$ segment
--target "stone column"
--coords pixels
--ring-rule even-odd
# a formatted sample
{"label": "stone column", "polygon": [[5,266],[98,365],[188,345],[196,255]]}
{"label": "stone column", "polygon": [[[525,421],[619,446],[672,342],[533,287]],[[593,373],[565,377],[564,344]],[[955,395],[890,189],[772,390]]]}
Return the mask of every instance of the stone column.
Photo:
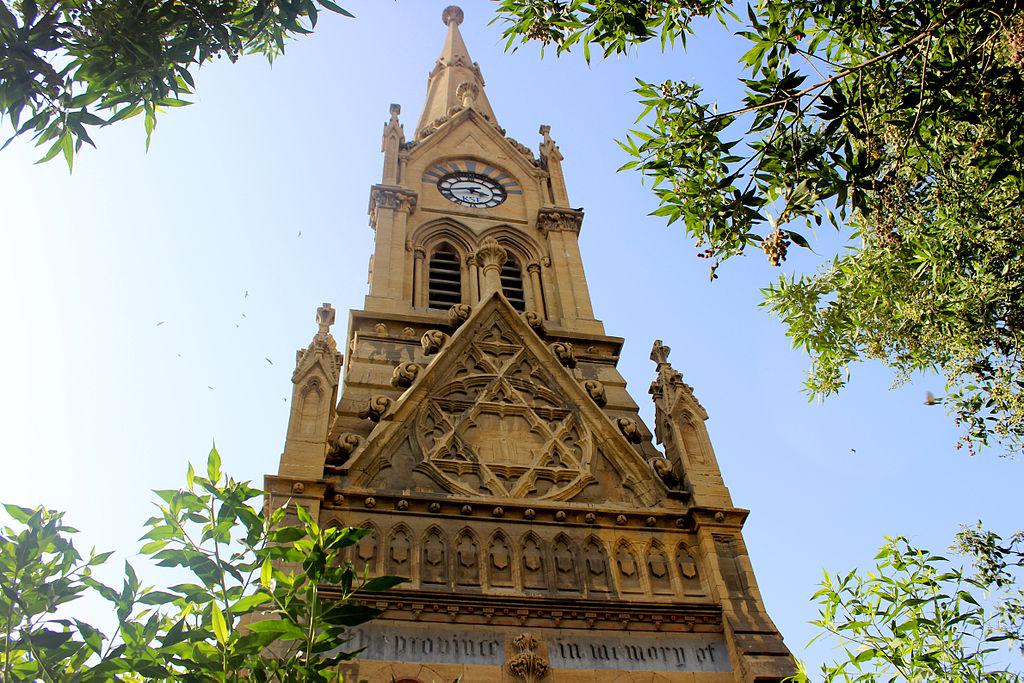
{"label": "stone column", "polygon": [[426,282],[424,274],[425,262],[425,250],[416,246],[413,253],[414,258],[413,301],[413,306],[419,308],[425,308],[427,305],[427,299]]}
{"label": "stone column", "polygon": [[532,261],[525,266],[529,275],[530,285],[532,292],[535,312],[543,319],[547,318],[540,273],[541,267],[540,262]]}
{"label": "stone column", "polygon": [[488,297],[493,292],[502,292],[500,277],[501,269],[508,257],[507,252],[497,241],[488,238],[481,246],[475,254],[476,260],[482,267],[481,299]]}
{"label": "stone column", "polygon": [[466,258],[466,262],[469,282],[470,302],[472,306],[479,302],[480,298],[479,275],[479,267],[475,255],[471,255]]}

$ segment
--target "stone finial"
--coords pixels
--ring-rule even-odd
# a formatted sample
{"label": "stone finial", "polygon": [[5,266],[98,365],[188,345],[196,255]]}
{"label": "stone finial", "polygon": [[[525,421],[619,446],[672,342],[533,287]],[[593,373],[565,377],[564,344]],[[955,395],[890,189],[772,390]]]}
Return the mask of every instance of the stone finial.
{"label": "stone finial", "polygon": [[671,348],[663,344],[661,340],[655,340],[649,357],[658,365],[667,364]]}
{"label": "stone finial", "polygon": [[397,122],[401,111],[401,105],[397,103],[391,103],[389,109],[391,121]]}
{"label": "stone finial", "polygon": [[492,238],[486,238],[475,254],[477,261],[483,268],[494,267],[501,268],[507,260],[508,252],[497,241]]}
{"label": "stone finial", "polygon": [[461,25],[464,20],[464,13],[462,9],[455,5],[450,5],[445,8],[442,13],[442,21],[445,26],[449,25],[453,22],[457,25]]}
{"label": "stone finial", "polygon": [[331,326],[335,323],[336,317],[336,312],[330,303],[325,302],[318,308],[316,318],[319,328],[319,334],[324,335],[329,334]]}
{"label": "stone finial", "polygon": [[542,137],[545,144],[553,142],[550,136],[551,125],[546,124],[542,124],[539,128],[539,133]]}
{"label": "stone finial", "polygon": [[481,299],[493,292],[501,292],[503,288],[500,278],[501,268],[508,259],[508,251],[492,238],[486,238],[474,255],[482,270],[482,284]]}

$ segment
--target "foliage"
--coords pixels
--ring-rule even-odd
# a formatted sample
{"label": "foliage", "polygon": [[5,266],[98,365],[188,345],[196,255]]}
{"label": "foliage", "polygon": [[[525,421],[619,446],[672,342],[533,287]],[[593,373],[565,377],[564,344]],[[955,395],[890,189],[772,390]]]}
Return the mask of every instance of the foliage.
{"label": "foliage", "polygon": [[49,146],[41,161],[63,155],[69,166],[84,143],[93,144],[88,130],[144,113],[147,147],[160,109],[188,104],[183,97],[192,93],[195,86],[192,69],[226,55],[233,62],[244,53],[263,53],[270,61],[283,52],[286,39],[313,32],[321,8],[350,17],[350,13],[330,0],[218,0],[195,2],[172,0],[0,0],[0,122],[8,119],[17,136],[30,135],[38,145]]}
{"label": "foliage", "polygon": [[943,400],[963,427],[968,444],[1000,443],[1012,449],[1024,443],[1024,386],[1021,363],[1021,336],[1024,323],[1022,196],[1024,189],[1024,11],[1017,0],[990,2],[954,0],[818,0],[761,1],[737,15],[727,0],[501,0],[498,18],[506,20],[507,47],[532,39],[555,46],[559,53],[581,45],[588,60],[594,45],[610,56],[650,40],[683,47],[701,19],[719,20],[749,45],[740,63],[743,99],[724,112],[706,99],[701,84],[676,81],[649,83],[638,79],[643,125],[619,143],[632,158],[623,168],[636,169],[651,181],[660,205],[653,213],[682,223],[715,277],[724,260],[759,249],[778,267],[792,248],[830,244],[815,232],[820,225],[834,226],[844,246],[815,273],[784,276],[766,290],[766,305],[785,322],[793,342],[813,357],[807,388],[814,397],[840,390],[854,361],[874,357],[893,367],[900,379],[920,369],[939,369],[948,379],[948,394]]}
{"label": "foliage", "polygon": [[[1020,569],[1024,562],[1024,537],[1018,532],[1007,545],[995,534],[978,527],[963,530],[957,537],[957,548],[973,560],[974,572],[956,566],[945,558],[914,546],[904,537],[889,538],[876,557],[876,568],[867,572],[852,571],[844,575],[826,575],[821,588],[814,596],[820,606],[820,618],[812,623],[822,631],[815,639],[834,635],[844,649],[844,657],[836,663],[824,665],[821,671],[824,681],[927,680],[1000,682],[1021,680],[1005,663],[1024,642],[1024,616]],[[809,680],[804,671],[795,680]]]}
{"label": "foliage", "polygon": [[[339,527],[321,528],[300,504],[279,508],[266,515],[249,503],[263,493],[222,474],[217,449],[210,452],[206,478],[189,469],[184,489],[157,491],[159,514],[148,520],[141,554],[189,579],[161,589],[142,586],[132,565],[126,562],[121,589],[102,583],[95,574],[112,553],[80,555],[71,539],[76,530],[64,524],[63,513],[4,505],[14,524],[0,531],[0,621],[3,625],[0,678],[5,681],[126,681],[139,679],[185,681],[334,681],[339,663],[355,656],[343,649],[346,628],[374,618],[378,611],[359,604],[357,592],[387,590],[402,580],[390,577],[360,578],[340,554],[366,534],[366,530]],[[75,601],[92,593],[112,606],[117,630],[110,636],[75,615]],[[299,525],[285,523],[296,513]]]}

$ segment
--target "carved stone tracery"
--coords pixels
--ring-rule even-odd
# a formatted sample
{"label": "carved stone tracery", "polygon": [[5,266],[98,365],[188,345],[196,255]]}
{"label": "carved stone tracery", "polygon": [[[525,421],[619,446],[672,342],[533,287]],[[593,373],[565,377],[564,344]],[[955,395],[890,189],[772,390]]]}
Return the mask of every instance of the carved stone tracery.
{"label": "carved stone tracery", "polygon": [[460,495],[566,499],[594,480],[590,473],[594,437],[567,399],[548,388],[549,382],[539,371],[539,367],[510,332],[506,323],[496,318],[489,331],[463,354],[460,368],[453,373],[453,380],[438,388],[420,409],[414,432],[424,454],[422,468]]}

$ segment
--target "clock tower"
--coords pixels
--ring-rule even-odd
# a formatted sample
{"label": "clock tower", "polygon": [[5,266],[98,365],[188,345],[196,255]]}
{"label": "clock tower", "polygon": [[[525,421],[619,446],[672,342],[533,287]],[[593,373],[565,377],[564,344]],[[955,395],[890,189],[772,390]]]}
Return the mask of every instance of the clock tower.
{"label": "clock tower", "polygon": [[364,309],[350,311],[343,355],[330,332],[336,312],[326,303],[317,312],[318,331],[308,347],[297,352],[290,420],[278,474],[265,478],[272,505],[294,500],[322,522],[371,529],[348,557],[360,571],[405,577],[405,584],[370,598],[383,617],[356,630],[346,648],[366,648],[345,673],[346,680],[395,681],[775,681],[793,673],[793,659],[763,606],[740,530],[748,512],[733,505],[704,424],[708,414],[669,361],[669,348],[656,340],[651,353],[657,373],[649,391],[656,406],[653,437],[616,366],[624,339],[608,335],[593,311],[578,244],[584,213],[570,204],[558,146],[542,124],[537,152],[506,134],[488,100],[479,64],[473,63],[459,29],[463,11],[452,5],[441,14],[447,31],[443,50],[428,77],[426,101],[412,137],[407,138],[396,104],[383,128],[383,179],[370,190],[369,215],[375,242]]}

